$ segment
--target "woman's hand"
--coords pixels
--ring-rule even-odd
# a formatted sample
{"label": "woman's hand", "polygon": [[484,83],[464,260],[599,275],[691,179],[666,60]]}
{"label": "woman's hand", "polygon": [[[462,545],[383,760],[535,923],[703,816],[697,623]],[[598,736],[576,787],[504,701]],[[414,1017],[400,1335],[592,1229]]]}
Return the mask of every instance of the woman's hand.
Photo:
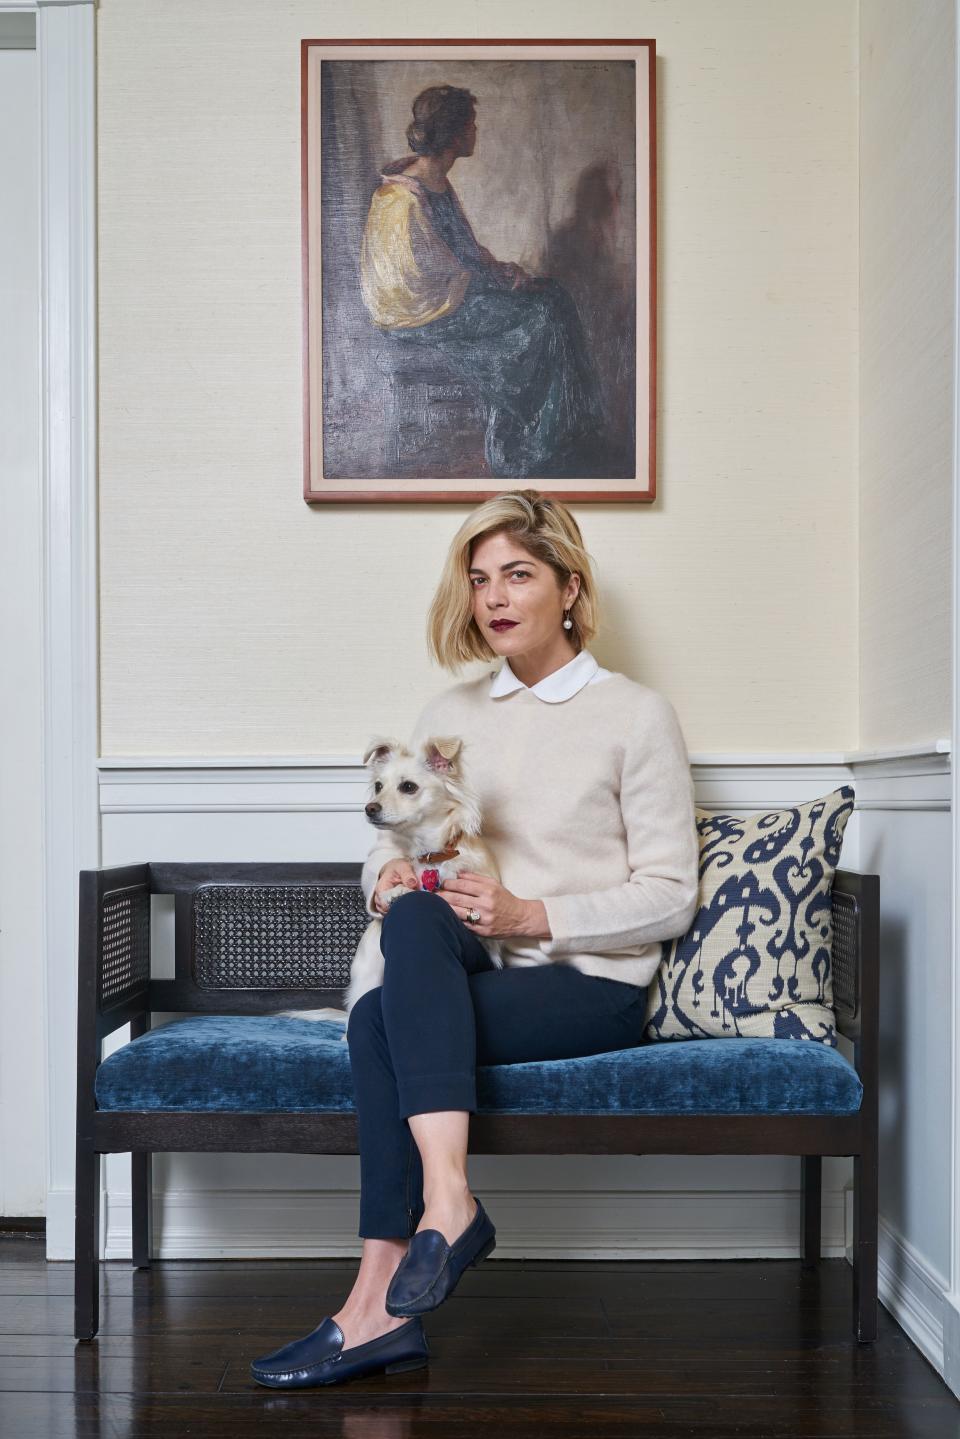
{"label": "woman's hand", "polygon": [[412,862],[406,859],[389,860],[381,869],[376,884],[373,897],[374,907],[382,914],[386,914],[390,906],[382,897],[385,892],[399,885],[404,885],[415,890],[418,886],[416,870]]}
{"label": "woman's hand", "polygon": [[[463,870],[457,877],[447,880],[434,893],[444,899],[465,923],[471,932],[482,937],[501,937],[532,934],[532,902],[519,898],[489,876]],[[467,915],[470,909],[480,913],[480,922],[474,923],[468,920]]]}

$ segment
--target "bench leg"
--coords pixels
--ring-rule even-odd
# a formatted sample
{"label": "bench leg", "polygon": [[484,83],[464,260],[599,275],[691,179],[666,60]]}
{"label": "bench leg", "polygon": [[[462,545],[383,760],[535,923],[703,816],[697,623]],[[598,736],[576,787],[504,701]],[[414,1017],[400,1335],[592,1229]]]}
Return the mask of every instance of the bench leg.
{"label": "bench leg", "polygon": [[100,1179],[101,1155],[78,1139],[76,1159],[74,1293],[75,1337],[79,1340],[91,1340],[99,1329],[99,1281]]}
{"label": "bench leg", "polygon": [[132,1231],[132,1263],[134,1268],[148,1268],[150,1264],[152,1243],[152,1154],[148,1152],[133,1152],[131,1157]]}
{"label": "bench leg", "polygon": [[822,1159],[820,1155],[802,1155],[801,1160],[801,1195],[802,1217],[802,1268],[817,1266],[821,1257],[821,1197]]}
{"label": "bench leg", "polygon": [[862,1154],[854,1156],[853,1280],[853,1327],[858,1342],[873,1342],[877,1339],[878,1319],[878,1160],[876,1147],[871,1147]]}

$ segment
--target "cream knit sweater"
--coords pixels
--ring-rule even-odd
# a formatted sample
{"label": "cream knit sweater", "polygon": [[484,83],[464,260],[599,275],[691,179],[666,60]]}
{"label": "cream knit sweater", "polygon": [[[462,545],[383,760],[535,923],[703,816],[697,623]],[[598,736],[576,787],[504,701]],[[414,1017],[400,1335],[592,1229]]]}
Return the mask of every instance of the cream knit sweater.
{"label": "cream knit sweater", "polygon": [[[645,986],[652,980],[661,958],[661,942],[685,933],[697,908],[699,844],[695,824],[693,783],[684,739],[673,705],[654,690],[615,671],[598,683],[588,683],[563,702],[546,703],[525,686],[493,698],[490,674],[455,685],[432,698],[422,710],[411,737],[412,746],[431,734],[462,737],[465,775],[479,796],[484,834],[499,864],[502,884],[519,898],[543,900],[552,937],[540,940],[517,936],[501,938],[505,967],[563,962],[587,973]],[[369,914],[378,915],[371,902],[379,870],[401,851],[391,835],[383,833],[364,862],[361,885]]]}

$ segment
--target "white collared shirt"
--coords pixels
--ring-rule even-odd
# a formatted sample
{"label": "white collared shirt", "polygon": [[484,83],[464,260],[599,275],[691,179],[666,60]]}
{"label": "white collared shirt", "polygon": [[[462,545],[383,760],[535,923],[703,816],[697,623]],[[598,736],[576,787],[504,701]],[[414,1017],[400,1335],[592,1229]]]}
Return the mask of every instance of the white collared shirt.
{"label": "white collared shirt", "polygon": [[585,686],[610,677],[613,672],[601,667],[593,655],[584,648],[568,662],[532,686],[526,686],[515,674],[505,657],[499,670],[494,672],[489,692],[490,697],[497,698],[511,693],[525,687],[543,701],[555,703],[569,699]]}

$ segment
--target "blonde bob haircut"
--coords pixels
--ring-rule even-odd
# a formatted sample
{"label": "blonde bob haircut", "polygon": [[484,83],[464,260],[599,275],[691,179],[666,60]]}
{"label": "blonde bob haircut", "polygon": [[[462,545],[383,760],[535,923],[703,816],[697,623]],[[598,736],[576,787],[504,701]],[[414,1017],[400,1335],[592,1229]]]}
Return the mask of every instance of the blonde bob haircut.
{"label": "blonde bob haircut", "polygon": [[570,510],[559,500],[546,498],[533,488],[498,493],[470,513],[452,539],[441,577],[426,619],[428,651],[443,668],[456,671],[462,664],[475,660],[486,661],[498,657],[473,619],[473,590],[468,573],[475,543],[499,531],[512,535],[521,549],[553,569],[560,592],[574,572],[580,576],[579,592],[568,615],[574,625],[567,633],[577,653],[589,644],[598,627],[597,597],[591,562],[578,525]]}

